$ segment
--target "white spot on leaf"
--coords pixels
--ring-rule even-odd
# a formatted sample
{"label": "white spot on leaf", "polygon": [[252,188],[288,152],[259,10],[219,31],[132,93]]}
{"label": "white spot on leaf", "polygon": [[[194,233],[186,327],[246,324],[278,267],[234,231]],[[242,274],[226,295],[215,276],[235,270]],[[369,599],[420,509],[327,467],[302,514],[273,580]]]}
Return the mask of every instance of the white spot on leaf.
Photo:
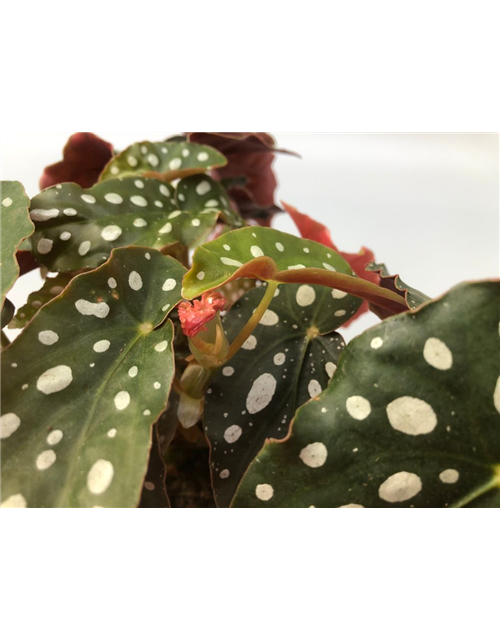
{"label": "white spot on leaf", "polygon": [[308,466],[312,468],[316,468],[320,467],[324,465],[326,461],[328,453],[326,446],[323,443],[317,442],[308,445],[302,449],[299,455],[300,459]]}
{"label": "white spot on leaf", "polygon": [[45,345],[51,345],[55,343],[60,339],[57,333],[51,330],[39,331],[38,338],[41,343]]}
{"label": "white spot on leaf", "polygon": [[274,494],[274,488],[269,484],[260,484],[256,486],[255,492],[256,496],[259,500],[266,501],[271,500]]}
{"label": "white spot on leaf", "polygon": [[296,300],[297,304],[301,307],[305,307],[309,306],[314,302],[316,298],[316,294],[314,289],[309,285],[302,285],[297,289],[296,296]]}
{"label": "white spot on leaf", "polygon": [[438,339],[431,336],[425,343],[423,353],[424,358],[429,365],[439,370],[447,370],[451,368],[453,364],[453,357],[451,352],[445,343]]}
{"label": "white spot on leaf", "polygon": [[225,430],[224,435],[224,439],[229,443],[234,443],[239,439],[242,434],[242,430],[240,426],[236,425],[232,425]]}
{"label": "white spot on leaf", "polygon": [[117,410],[121,411],[125,409],[129,406],[130,402],[130,394],[126,391],[122,390],[116,394],[114,399],[114,403],[117,409]]}
{"label": "white spot on leaf", "polygon": [[83,315],[93,315],[99,318],[105,318],[109,314],[110,308],[106,303],[102,302],[98,303],[94,303],[81,299],[75,303],[76,309]]}
{"label": "white spot on leaf", "polygon": [[44,372],[38,379],[36,385],[38,390],[47,395],[58,392],[68,387],[73,380],[72,371],[70,367],[66,365],[59,365]]}
{"label": "white spot on leaf", "polygon": [[0,421],[0,438],[2,439],[10,437],[19,427],[21,423],[20,418],[16,414],[11,412],[12,413],[7,413],[1,416]]}
{"label": "white spot on leaf", "polygon": [[273,375],[269,373],[265,373],[261,375],[254,381],[246,400],[246,408],[251,415],[259,412],[269,405],[273,397],[276,390],[277,382]]}
{"label": "white spot on leaf", "polygon": [[357,420],[364,420],[370,415],[371,411],[371,406],[369,401],[361,396],[352,396],[346,399],[346,408],[351,417]]}
{"label": "white spot on leaf", "polygon": [[379,488],[379,497],[389,503],[402,502],[407,500],[418,494],[422,488],[422,483],[418,475],[404,471],[400,471],[386,479]]}
{"label": "white spot on leaf", "polygon": [[99,495],[105,492],[109,487],[113,479],[114,473],[114,469],[112,463],[106,460],[100,459],[94,463],[87,476],[87,486],[90,492],[96,495]]}
{"label": "white spot on leaf", "polygon": [[406,434],[415,436],[429,433],[433,431],[437,425],[437,418],[433,409],[429,404],[422,400],[414,397],[404,396],[397,399],[388,404],[386,410],[389,421],[392,427],[396,430]]}
{"label": "white spot on leaf", "polygon": [[110,341],[105,339],[97,342],[93,345],[93,350],[98,353],[102,353],[108,350],[110,346]]}

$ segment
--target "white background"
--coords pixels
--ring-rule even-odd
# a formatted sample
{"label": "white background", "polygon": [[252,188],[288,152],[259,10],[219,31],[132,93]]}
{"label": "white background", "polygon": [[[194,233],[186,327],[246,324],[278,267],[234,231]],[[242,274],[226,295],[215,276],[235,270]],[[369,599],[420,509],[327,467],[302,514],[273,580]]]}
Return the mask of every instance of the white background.
{"label": "white background", "polygon": [[[301,159],[283,154],[277,154],[275,169],[279,182],[277,201],[284,200],[328,226],[335,242],[342,251],[357,252],[363,245],[373,249],[377,260],[385,262],[392,273],[399,273],[407,283],[434,297],[461,281],[497,277],[499,268],[499,136],[495,134],[378,134],[306,134],[274,133],[279,146],[300,153]],[[26,133],[4,134],[2,141],[2,179],[22,181],[30,197],[38,193],[38,181],[44,166],[60,159],[63,147],[71,132],[43,134]],[[159,141],[176,132],[97,133],[120,150],[139,140]],[[9,296],[18,307],[30,292],[42,284],[37,272],[22,278]],[[379,320],[369,313],[343,332],[348,339]],[[284,214],[275,218],[275,226],[291,233],[297,233],[293,222]],[[11,338],[19,332],[8,331]]]}

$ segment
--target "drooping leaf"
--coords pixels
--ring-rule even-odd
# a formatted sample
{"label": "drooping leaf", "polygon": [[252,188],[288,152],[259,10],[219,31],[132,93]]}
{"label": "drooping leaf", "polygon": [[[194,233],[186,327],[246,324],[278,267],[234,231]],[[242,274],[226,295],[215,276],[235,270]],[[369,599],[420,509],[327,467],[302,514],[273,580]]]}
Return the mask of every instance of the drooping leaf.
{"label": "drooping leaf", "polygon": [[97,182],[100,174],[113,155],[113,145],[103,140],[93,133],[84,132],[74,134],[69,138],[63,150],[63,160],[46,167],[39,183],[40,189],[42,190],[60,183],[73,182],[84,188],[89,188]]}
{"label": "drooping leaf", "polygon": [[[317,395],[326,387],[335,370],[344,342],[335,329],[342,324],[345,308],[345,296],[325,287],[305,285],[290,285],[281,287],[259,324],[245,344],[212,380],[205,404],[204,428],[211,445],[211,472],[216,501],[221,508],[228,506],[244,473],[265,442],[266,438],[283,439],[287,434],[289,424],[298,407]],[[238,334],[262,298],[264,286],[248,292],[223,318],[223,324],[231,341]],[[351,298],[351,305],[357,306],[356,298]]]}
{"label": "drooping leaf", "polygon": [[[372,251],[366,247],[362,247],[358,253],[351,253],[339,251],[332,239],[330,231],[326,226],[307,215],[300,212],[294,207],[284,202],[281,203],[294,222],[303,238],[313,240],[333,249],[339,253],[348,263],[353,271],[356,275],[377,285],[380,285],[380,278],[378,273],[366,269],[367,265],[374,260],[374,255]],[[349,325],[361,315],[369,310],[368,302],[364,300],[355,315],[345,323],[345,327]]]}
{"label": "drooping leaf", "polygon": [[[378,274],[380,281],[380,286],[400,295],[403,298],[410,309],[415,309],[425,302],[431,300],[428,296],[421,292],[405,284],[398,275],[390,275],[390,274],[385,264],[379,264],[372,262],[366,266],[366,271]],[[382,318],[387,317],[386,312],[375,305],[373,310]]]}
{"label": "drooping leaf", "polygon": [[26,325],[44,305],[60,294],[71,280],[74,274],[62,273],[53,278],[46,278],[42,286],[39,290],[29,294],[26,304],[19,308],[14,318],[10,321],[9,328],[14,329],[23,329]]}
{"label": "drooping leaf", "polygon": [[417,310],[388,319],[353,340],[344,351],[336,373],[327,390],[299,410],[292,425],[289,438],[279,443],[267,442],[238,489],[235,507],[308,507],[452,507],[463,506],[500,507],[500,370],[499,366],[500,282],[482,282],[459,285],[438,300],[425,304]]}
{"label": "drooping leaf", "polygon": [[224,156],[212,147],[185,142],[161,142],[155,143],[144,141],[138,143],[134,143],[112,159],[105,168],[100,178],[103,181],[119,177],[138,176],[152,177],[167,181],[207,172],[211,169],[225,165],[227,161]]}
{"label": "drooping leaf", "polygon": [[16,256],[16,252],[22,241],[33,233],[34,226],[29,217],[28,213],[30,201],[21,183],[16,181],[2,181],[0,185],[1,255],[0,261],[1,281],[1,293],[0,306],[3,303],[5,296],[14,284],[19,275],[20,271]]}
{"label": "drooping leaf", "polygon": [[198,297],[204,292],[218,287],[227,282],[243,277],[255,278],[260,280],[293,283],[316,284],[332,287],[366,299],[392,310],[395,314],[408,308],[399,295],[352,275],[352,271],[346,261],[334,251],[315,242],[306,240],[272,229],[257,227],[248,227],[227,233],[197,249],[194,254],[192,268],[185,276],[183,284],[183,296],[188,299]]}
{"label": "drooping leaf", "polygon": [[63,293],[43,308],[15,341],[2,354],[3,377],[1,430],[2,444],[2,506],[55,507],[130,507],[138,505],[151,447],[151,426],[165,408],[173,375],[172,322],[163,320],[180,299],[180,286],[184,268],[174,260],[156,251],[138,247],[115,250],[108,262],[95,271],[75,277]]}
{"label": "drooping leaf", "polygon": [[230,209],[223,187],[206,176],[194,176],[180,181],[175,192],[172,186],[153,179],[126,178],[100,183],[89,189],[83,189],[75,184],[65,184],[43,191],[32,200],[31,216],[37,226],[33,239],[33,252],[38,261],[55,271],[71,271],[99,266],[109,255],[113,248],[131,245],[149,246],[159,248],[177,242],[189,246],[200,242],[211,232],[220,216],[230,224],[240,224],[239,216]]}

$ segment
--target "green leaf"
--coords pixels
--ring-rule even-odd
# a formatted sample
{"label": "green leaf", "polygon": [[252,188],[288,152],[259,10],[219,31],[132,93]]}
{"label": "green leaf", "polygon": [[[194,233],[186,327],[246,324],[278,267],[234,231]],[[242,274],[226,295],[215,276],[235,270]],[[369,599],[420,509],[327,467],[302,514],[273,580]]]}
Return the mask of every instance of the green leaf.
{"label": "green leaf", "polygon": [[42,286],[39,290],[29,294],[26,304],[19,308],[14,318],[10,321],[9,328],[14,329],[23,329],[29,321],[33,318],[40,308],[49,302],[61,293],[73,277],[73,274],[62,273],[53,278],[46,278]]}
{"label": "green leaf", "polygon": [[204,292],[241,277],[246,277],[269,281],[325,285],[358,296],[397,312],[407,309],[406,305],[399,295],[384,289],[368,281],[355,277],[348,263],[335,251],[318,243],[293,236],[270,228],[248,227],[225,234],[195,250],[192,269],[186,274],[183,284],[183,296],[188,299],[198,297]]}
{"label": "green leaf", "polygon": [[379,273],[381,280],[381,286],[402,296],[410,309],[415,309],[425,302],[429,301],[430,297],[404,283],[398,275],[391,275],[388,270],[385,264],[371,263],[365,267],[365,270]]}
{"label": "green leaf", "polygon": [[151,442],[151,426],[165,408],[173,375],[172,323],[164,317],[180,301],[180,282],[185,269],[174,260],[156,251],[143,248],[127,248],[114,251],[109,261],[93,272],[75,277],[63,293],[43,308],[15,341],[3,352],[2,363],[3,374],[1,431],[2,441],[2,506],[55,507],[132,507],[138,504],[147,467]]}
{"label": "green leaf", "polygon": [[0,209],[1,219],[1,296],[0,305],[2,305],[7,292],[11,289],[19,275],[19,267],[16,257],[16,252],[23,240],[32,234],[34,227],[28,215],[30,201],[21,183],[16,181],[1,181],[0,186],[0,194],[1,204]]}
{"label": "green leaf", "polygon": [[227,164],[226,157],[212,147],[185,142],[163,142],[155,143],[144,141],[145,142],[134,143],[112,159],[106,166],[100,178],[101,181],[120,177],[137,176],[156,177],[166,181],[170,181],[178,178],[206,172],[210,170]]}
{"label": "green leaf", "polygon": [[500,449],[499,306],[500,282],[481,282],[457,286],[441,298],[425,304],[417,310],[384,321],[353,340],[344,351],[335,375],[326,391],[298,411],[286,442],[266,444],[241,483],[234,505],[240,507],[353,507],[450,507],[465,506],[500,507]]}
{"label": "green leaf", "polygon": [[194,176],[180,181],[175,192],[173,187],[157,180],[142,178],[127,178],[100,183],[87,190],[71,182],[45,190],[32,200],[31,215],[36,224],[36,231],[33,237],[33,251],[37,261],[55,271],[68,271],[99,266],[109,255],[112,249],[122,246],[137,245],[158,248],[177,242],[189,246],[202,242],[215,226],[220,215],[229,224],[241,225],[239,217],[229,206],[227,194],[222,186],[206,176]]}
{"label": "green leaf", "polygon": [[144,508],[169,508],[170,504],[165,485],[166,467],[165,463],[161,454],[157,425],[153,425],[153,440],[146,477],[144,483],[139,507]]}
{"label": "green leaf", "polygon": [[[288,432],[288,426],[297,408],[326,387],[335,370],[341,350],[345,345],[340,335],[334,331],[344,320],[344,315],[335,315],[344,309],[345,300],[332,296],[332,290],[326,287],[305,285],[289,285],[280,288],[261,321],[243,347],[213,379],[205,403],[204,427],[211,446],[211,460],[212,482],[218,506],[227,508],[244,473],[263,445],[266,438],[284,439]],[[264,286],[249,292],[227,312],[222,322],[231,341],[239,333],[262,297]],[[351,305],[356,306],[357,298],[351,298]]]}

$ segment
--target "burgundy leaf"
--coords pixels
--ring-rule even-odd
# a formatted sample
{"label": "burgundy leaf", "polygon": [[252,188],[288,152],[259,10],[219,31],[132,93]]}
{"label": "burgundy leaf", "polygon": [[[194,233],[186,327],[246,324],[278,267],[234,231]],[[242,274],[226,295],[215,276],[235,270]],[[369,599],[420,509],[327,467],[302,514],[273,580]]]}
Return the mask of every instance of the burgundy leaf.
{"label": "burgundy leaf", "polygon": [[100,174],[113,155],[113,146],[92,133],[85,132],[73,134],[68,140],[63,150],[63,160],[45,168],[39,184],[41,190],[65,182],[74,182],[85,188],[90,187],[96,183]]}

